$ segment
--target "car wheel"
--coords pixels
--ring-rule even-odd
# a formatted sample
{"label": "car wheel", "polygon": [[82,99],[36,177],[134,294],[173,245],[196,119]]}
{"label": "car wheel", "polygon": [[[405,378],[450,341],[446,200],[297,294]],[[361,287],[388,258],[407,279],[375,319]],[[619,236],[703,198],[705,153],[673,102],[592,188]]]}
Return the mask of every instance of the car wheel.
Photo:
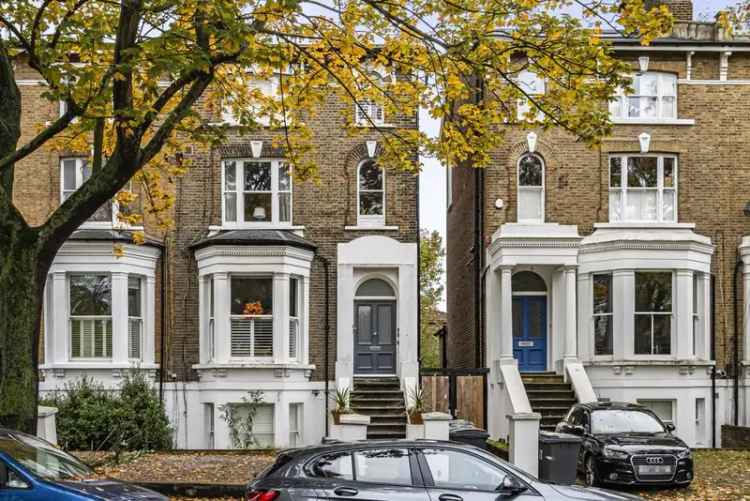
{"label": "car wheel", "polygon": [[593,487],[597,486],[599,483],[596,467],[595,460],[593,456],[589,455],[585,462],[584,475],[585,473],[585,482],[586,486]]}

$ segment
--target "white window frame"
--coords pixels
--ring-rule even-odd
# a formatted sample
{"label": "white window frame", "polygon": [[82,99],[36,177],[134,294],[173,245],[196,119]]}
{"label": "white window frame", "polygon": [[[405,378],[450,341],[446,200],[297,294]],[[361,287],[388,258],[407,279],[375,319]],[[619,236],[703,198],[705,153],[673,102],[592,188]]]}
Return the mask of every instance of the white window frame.
{"label": "white window frame", "polygon": [[[133,316],[129,310],[129,297],[128,300],[128,304],[126,305],[128,317],[128,358],[132,361],[142,361],[145,342],[144,330],[145,321],[144,316],[146,310],[145,293],[145,278],[139,275],[131,274],[128,277],[128,293],[130,290],[130,282],[131,278],[137,280],[139,285],[140,307],[140,316]],[[137,322],[139,331],[138,334],[139,338],[138,355],[136,358],[131,356],[133,349],[131,342],[131,326],[133,322]]]}
{"label": "white window frame", "polygon": [[[276,350],[276,336],[277,336],[275,319],[279,315],[278,311],[279,306],[275,303],[276,295],[276,290],[273,274],[254,274],[232,273],[228,275],[229,310],[226,312],[229,320],[228,340],[229,348],[229,357],[231,361],[247,361],[255,363],[272,363],[277,355]],[[265,314],[259,315],[255,315],[233,314],[231,310],[232,298],[232,279],[257,279],[269,280],[271,283],[272,308],[273,312],[270,316]],[[253,321],[251,329],[251,355],[245,356],[232,354],[232,321],[249,319]],[[256,346],[255,325],[255,320],[270,320],[271,324],[271,356],[261,356],[255,355]]]}
{"label": "white window frame", "polygon": [[[637,403],[648,409],[659,417],[659,419],[666,424],[670,424],[675,425],[676,421],[676,400],[672,399],[652,398],[638,398]],[[670,404],[671,409],[670,414],[672,419],[665,419],[658,415],[655,410],[651,406],[651,404],[656,403],[665,403],[665,402]]]}
{"label": "white window frame", "polygon": [[[675,223],[679,220],[678,215],[678,201],[679,167],[678,156],[669,154],[631,154],[613,154],[608,157],[609,211],[609,221],[619,223],[641,223],[645,224],[664,223]],[[628,158],[657,158],[657,187],[647,188],[627,187],[627,181],[628,176],[627,167]],[[656,191],[657,195],[656,210],[656,219],[652,220],[637,219],[631,220],[627,218],[628,193],[636,191]],[[664,162],[666,158],[672,159],[674,163],[673,187],[664,187]],[[674,200],[673,219],[664,219],[664,192],[672,190]],[[620,159],[620,186],[612,186],[612,161],[615,157]],[[612,199],[613,193],[619,193],[620,199],[621,218],[616,220]]]}
{"label": "white window frame", "polygon": [[205,282],[207,303],[207,334],[206,338],[207,344],[207,358],[210,363],[215,359],[216,353],[216,332],[215,307],[216,309],[215,299],[214,276],[211,273],[204,278]]}
{"label": "white window frame", "polygon": [[[114,301],[115,295],[113,288],[113,279],[110,273],[90,271],[83,271],[81,272],[69,273],[66,278],[66,304],[65,308],[67,319],[68,361],[73,362],[92,362],[97,363],[108,362],[112,360],[114,356],[115,334],[114,321],[115,305]],[[75,276],[84,276],[87,275],[97,275],[106,276],[109,281],[110,287],[110,315],[73,315],[71,305],[71,296],[72,278]],[[110,356],[94,357],[73,356],[73,320],[109,321],[110,339],[110,344],[107,348],[106,343],[107,336],[105,336],[104,352],[110,351]],[[83,340],[81,340],[81,349],[83,349]]]}
{"label": "white window frame", "polygon": [[365,127],[382,126],[386,124],[385,115],[385,109],[383,105],[371,100],[365,100],[354,103],[355,111],[355,124],[360,127]]}
{"label": "white window frame", "polygon": [[[289,405],[289,421],[290,425],[289,432],[289,447],[299,447],[303,445],[304,436],[303,432],[304,424],[304,404],[300,402],[291,402]],[[294,414],[295,420],[291,419]],[[291,426],[294,423],[296,427]]]}
{"label": "white window frame", "polygon": [[[546,165],[543,158],[539,155],[535,153],[525,153],[517,159],[516,179],[517,183],[517,219],[518,223],[533,224],[543,224],[545,220],[546,188]],[[527,156],[532,156],[536,158],[540,161],[542,170],[541,175],[541,186],[522,186],[520,182],[520,172],[521,160]],[[539,209],[540,219],[521,219],[521,192],[539,193],[540,198],[539,202],[540,206]]]}
{"label": "white window frame", "polygon": [[[591,337],[591,352],[593,357],[597,360],[610,360],[614,358],[615,342],[615,321],[614,286],[614,277],[612,272],[593,272],[591,275],[591,290],[592,312]],[[604,275],[609,277],[609,291],[610,311],[607,313],[597,313],[593,307],[595,279],[599,275]],[[608,354],[596,354],[596,319],[599,317],[609,317],[610,321],[612,342],[612,353]]]}
{"label": "white window frame", "polygon": [[[646,75],[657,77],[657,92],[656,96],[640,94],[626,94],[623,88],[618,89],[615,98],[610,102],[609,109],[610,117],[613,121],[620,122],[668,122],[677,120],[678,98],[678,91],[677,87],[678,81],[677,75],[673,73],[655,71],[633,74],[631,77],[633,81]],[[648,98],[651,97],[656,97],[657,101],[657,113],[655,117],[647,117],[641,116],[633,117],[629,116],[629,106],[628,101],[632,98]],[[674,97],[673,114],[667,115],[664,112],[664,104],[665,98]],[[674,95],[666,93],[673,81],[674,87]],[[642,111],[639,102],[639,113]]]}
{"label": "white window frame", "polygon": [[[543,96],[546,92],[546,81],[534,72],[528,70],[524,70],[518,73],[516,80],[518,87],[525,91],[528,96]],[[517,120],[523,122],[529,122],[526,116],[534,105],[525,97],[521,97],[517,103]],[[544,120],[544,113],[538,108],[536,118],[531,122],[540,122]],[[535,88],[538,84],[539,88]]]}
{"label": "white window frame", "polygon": [[[251,90],[260,90],[264,96],[275,99],[279,99],[279,82],[277,77],[269,79],[250,79],[248,85]],[[240,125],[240,120],[231,109],[231,104],[227,104],[232,98],[226,95],[221,104],[220,119],[221,123],[231,127],[236,127]],[[255,122],[264,127],[270,127],[271,117],[266,115],[262,116],[257,115],[260,109],[255,106],[251,105],[255,110]]]}
{"label": "white window frame", "polygon": [[[377,166],[374,159],[365,159],[358,164],[356,181],[357,189],[357,197],[356,201],[357,207],[357,224],[361,227],[380,227],[385,226],[386,222],[387,207],[386,176],[386,170]],[[371,193],[382,192],[382,205],[383,209],[381,215],[365,215],[360,213],[361,207],[361,203],[360,196],[363,190],[361,190],[360,181],[361,170],[363,166],[371,162],[382,172],[382,188],[379,190],[364,190],[364,192]]]}
{"label": "white window frame", "polygon": [[[222,228],[257,228],[280,227],[292,227],[294,215],[294,192],[293,179],[291,175],[292,166],[282,159],[272,158],[228,158],[221,161],[221,202]],[[271,191],[245,192],[244,187],[244,170],[245,162],[262,163],[267,162],[271,164]],[[244,221],[244,197],[246,193],[271,193],[271,221]],[[226,166],[227,162],[235,162],[236,176],[235,190],[229,192],[226,188]],[[226,221],[226,196],[227,192],[235,194],[236,198],[235,202],[236,216],[237,221]],[[289,221],[279,221],[280,209],[279,197],[280,193],[288,193],[290,198],[289,205]],[[286,164],[290,171],[290,184],[288,192],[279,190],[279,169]]]}
{"label": "white window frame", "polygon": [[295,363],[301,359],[301,348],[302,308],[302,298],[303,294],[302,287],[303,281],[302,277],[293,275],[289,277],[289,287],[290,291],[289,300],[291,300],[291,296],[292,282],[296,283],[296,290],[295,299],[297,311],[296,315],[292,315],[291,304],[288,306],[289,316],[289,361]]}
{"label": "white window frame", "polygon": [[[632,344],[633,355],[635,359],[652,359],[671,358],[676,352],[676,315],[675,306],[676,275],[675,270],[651,269],[635,269],[633,272],[633,287],[630,293],[633,300],[633,313],[632,318],[628,320],[631,322],[633,335]],[[668,273],[671,277],[671,308],[670,312],[659,312],[639,311],[635,309],[636,301],[636,287],[637,275],[640,273]],[[669,316],[670,322],[670,353],[653,353],[654,345],[654,316]],[[636,317],[639,316],[650,315],[651,319],[651,341],[650,343],[651,353],[635,353],[636,339],[637,335],[635,331]]]}

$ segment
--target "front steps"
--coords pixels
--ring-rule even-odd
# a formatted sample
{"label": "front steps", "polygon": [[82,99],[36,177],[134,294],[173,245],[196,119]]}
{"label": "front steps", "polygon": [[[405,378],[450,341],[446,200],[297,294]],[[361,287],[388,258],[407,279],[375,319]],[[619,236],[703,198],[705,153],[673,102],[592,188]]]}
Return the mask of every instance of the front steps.
{"label": "front steps", "polygon": [[541,413],[540,430],[553,431],[558,423],[565,417],[572,406],[577,402],[574,391],[570,383],[566,383],[563,376],[550,372],[543,373],[522,373],[521,375],[533,412]]}
{"label": "front steps", "polygon": [[355,413],[370,416],[371,421],[367,431],[367,439],[399,439],[406,438],[406,427],[407,421],[404,395],[400,385],[400,380],[396,377],[355,377],[350,398],[350,406]]}

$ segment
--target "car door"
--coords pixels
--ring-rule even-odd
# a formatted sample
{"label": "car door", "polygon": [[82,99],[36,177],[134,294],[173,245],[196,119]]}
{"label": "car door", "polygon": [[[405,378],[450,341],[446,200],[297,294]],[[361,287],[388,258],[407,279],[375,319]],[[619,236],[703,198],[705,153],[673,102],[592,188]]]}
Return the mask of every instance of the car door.
{"label": "car door", "polygon": [[37,489],[35,489],[30,479],[8,464],[0,458],[0,501],[27,501],[53,499],[47,497]]}
{"label": "car door", "polygon": [[523,482],[511,472],[468,452],[455,449],[427,448],[420,451],[421,457],[419,462],[429,496],[431,501],[494,501],[505,498],[521,501],[539,501],[540,497],[532,489],[504,490],[502,485],[526,486]]}
{"label": "car door", "polygon": [[430,501],[422,482],[414,453],[410,449],[395,447],[385,447],[383,448],[365,448],[347,452],[341,452],[324,456],[312,470],[322,472],[319,492],[322,499],[333,501],[351,500],[356,501]]}

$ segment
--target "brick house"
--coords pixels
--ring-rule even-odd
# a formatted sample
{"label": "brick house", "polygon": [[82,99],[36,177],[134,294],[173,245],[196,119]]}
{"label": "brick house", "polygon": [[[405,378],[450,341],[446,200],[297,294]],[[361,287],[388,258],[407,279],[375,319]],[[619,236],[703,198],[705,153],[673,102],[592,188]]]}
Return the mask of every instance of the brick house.
{"label": "brick house", "polygon": [[[504,146],[492,152],[492,164],[483,170],[460,165],[449,172],[447,240],[448,366],[489,368],[489,427],[493,437],[508,435],[508,413],[540,410],[542,427],[553,427],[574,400],[606,398],[644,403],[676,427],[678,434],[695,447],[720,446],[720,424],[750,425],[750,349],[750,216],[750,174],[743,160],[748,153],[747,120],[750,104],[750,39],[728,37],[715,22],[694,22],[690,0],[666,0],[678,20],[671,35],[642,48],[636,40],[610,36],[617,56],[632,64],[635,96],[621,95],[609,105],[615,132],[592,150],[561,130],[507,125]],[[544,82],[533,74],[518,75],[530,92],[544,92]],[[559,394],[545,392],[544,383],[558,385]]]}
{"label": "brick house", "polygon": [[[117,203],[106,205],[65,243],[53,263],[45,290],[41,392],[58,390],[85,375],[109,388],[116,388],[127,369],[145,370],[155,379],[175,429],[175,443],[182,448],[229,448],[232,444],[219,406],[241,403],[251,390],[261,390],[263,402],[256,416],[254,434],[259,446],[285,447],[319,442],[328,430],[326,388],[351,387],[357,376],[389,376],[397,391],[415,384],[418,372],[417,210],[418,180],[416,174],[377,168],[379,133],[365,124],[354,134],[345,130],[345,104],[331,96],[313,120],[321,182],[296,182],[290,177],[284,151],[271,143],[282,132],[265,127],[259,133],[242,136],[233,128],[225,145],[205,152],[195,147],[185,155],[192,169],[175,183],[174,228],[162,234],[145,220],[146,244],[134,245],[131,238],[132,227],[125,227],[116,219]],[[16,203],[32,224],[40,224],[69,193],[80,187],[89,175],[85,154],[62,155],[41,150],[23,161],[17,170]],[[23,140],[60,112],[58,105],[41,98],[44,87],[35,74],[19,63],[16,77],[23,96]],[[373,119],[383,128],[416,128],[417,116],[382,117],[382,109]],[[231,115],[201,103],[207,122],[234,124]],[[115,257],[112,245],[121,244],[122,257]],[[404,431],[397,426],[381,430],[398,434]]]}

